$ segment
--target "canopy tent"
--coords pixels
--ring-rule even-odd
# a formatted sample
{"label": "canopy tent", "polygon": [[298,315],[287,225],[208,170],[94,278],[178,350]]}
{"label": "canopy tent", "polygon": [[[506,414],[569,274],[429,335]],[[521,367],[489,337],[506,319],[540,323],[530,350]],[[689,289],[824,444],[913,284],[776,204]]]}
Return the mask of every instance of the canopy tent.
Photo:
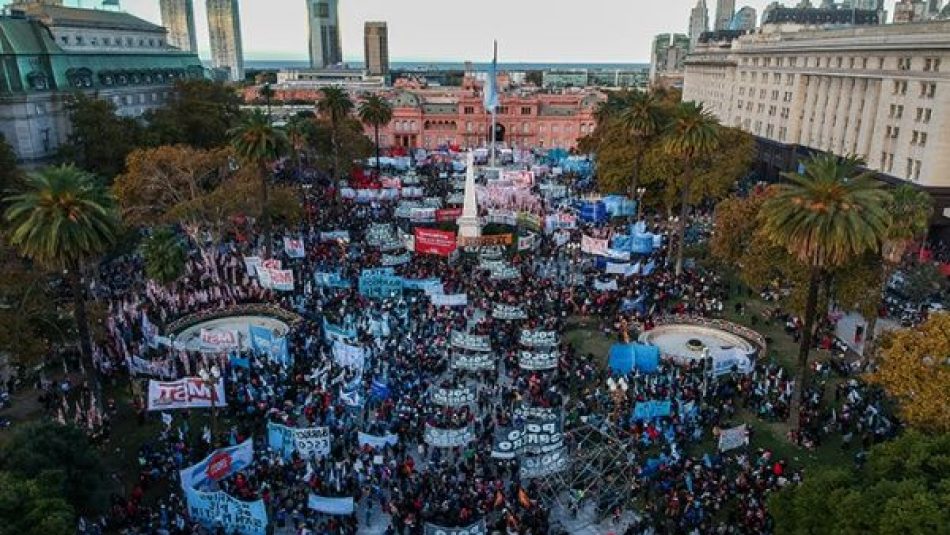
{"label": "canopy tent", "polygon": [[638,371],[646,373],[652,373],[656,372],[659,362],[660,351],[658,347],[650,345],[634,343],[622,344],[619,343],[612,346],[609,352],[608,365],[612,372],[620,374],[626,374],[635,369]]}

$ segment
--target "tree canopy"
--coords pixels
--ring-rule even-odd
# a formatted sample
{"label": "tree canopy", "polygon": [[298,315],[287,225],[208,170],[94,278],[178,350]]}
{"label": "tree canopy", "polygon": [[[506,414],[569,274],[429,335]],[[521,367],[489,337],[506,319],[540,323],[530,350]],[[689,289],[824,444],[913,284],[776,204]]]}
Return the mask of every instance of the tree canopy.
{"label": "tree canopy", "polygon": [[164,106],[146,113],[145,118],[149,126],[149,145],[164,145],[185,144],[197,149],[209,149],[225,146],[229,140],[227,132],[236,125],[240,117],[240,98],[234,90],[221,82],[201,79],[197,80],[182,80],[176,83],[174,98]]}
{"label": "tree canopy", "polygon": [[73,164],[86,171],[110,181],[123,170],[126,158],[129,153],[144,142],[144,130],[140,123],[134,119],[117,115],[115,106],[112,101],[96,98],[77,92],[66,101],[66,109],[71,125],[71,130],[65,143],[59,147],[58,158],[63,163]]}

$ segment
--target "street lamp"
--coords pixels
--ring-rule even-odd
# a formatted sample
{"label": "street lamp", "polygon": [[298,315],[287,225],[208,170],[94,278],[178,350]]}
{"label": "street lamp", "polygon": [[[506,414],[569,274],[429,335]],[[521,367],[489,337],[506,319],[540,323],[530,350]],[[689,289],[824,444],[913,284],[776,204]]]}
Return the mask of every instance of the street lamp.
{"label": "street lamp", "polygon": [[216,406],[216,401],[219,394],[217,390],[217,386],[221,377],[221,372],[216,364],[211,367],[210,371],[205,369],[199,370],[199,377],[204,385],[210,389],[211,395],[211,413],[212,417],[211,421],[212,443],[212,447],[214,444],[214,440],[217,435]]}
{"label": "street lamp", "polygon": [[639,221],[641,217],[642,211],[642,199],[647,189],[643,187],[638,187],[636,190],[637,203],[636,212],[636,220]]}
{"label": "street lamp", "polygon": [[667,237],[667,244],[666,265],[669,265],[672,255],[673,246],[672,241],[673,234],[678,225],[679,220],[679,216],[671,216],[668,218]]}

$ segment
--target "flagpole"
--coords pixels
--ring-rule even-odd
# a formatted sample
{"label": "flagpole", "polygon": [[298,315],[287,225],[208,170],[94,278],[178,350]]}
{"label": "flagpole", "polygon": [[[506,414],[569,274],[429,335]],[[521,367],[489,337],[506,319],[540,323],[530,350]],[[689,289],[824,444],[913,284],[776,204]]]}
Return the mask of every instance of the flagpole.
{"label": "flagpole", "polygon": [[[495,168],[495,145],[497,110],[497,104],[492,106],[492,115],[490,139],[491,140],[490,153],[490,167]],[[497,78],[496,66],[497,62],[497,41],[494,41],[493,48],[493,61],[490,76]],[[496,79],[486,81],[491,84],[494,91],[493,98],[497,99],[497,89],[495,89]]]}

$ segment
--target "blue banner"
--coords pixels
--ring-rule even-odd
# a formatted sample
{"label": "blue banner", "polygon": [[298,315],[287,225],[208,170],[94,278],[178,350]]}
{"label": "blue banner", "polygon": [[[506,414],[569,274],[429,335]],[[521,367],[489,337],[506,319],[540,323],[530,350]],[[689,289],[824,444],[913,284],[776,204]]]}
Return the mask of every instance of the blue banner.
{"label": "blue banner", "polygon": [[192,489],[185,489],[185,494],[189,517],[194,521],[212,530],[222,527],[229,533],[238,533],[242,535],[262,535],[266,534],[267,520],[266,509],[263,500],[244,502],[236,499],[223,492],[203,492]]}
{"label": "blue banner", "polygon": [[375,299],[387,299],[401,295],[404,285],[402,277],[394,275],[381,273],[366,273],[372,270],[364,270],[359,279],[358,285],[360,294],[368,298]]}
{"label": "blue banner", "polygon": [[360,448],[367,445],[375,449],[380,449],[384,448],[388,445],[396,445],[399,441],[398,436],[393,434],[388,433],[383,436],[373,435],[361,432],[358,432],[358,441]]}
{"label": "blue banner", "polygon": [[335,497],[326,497],[310,494],[308,501],[309,508],[322,513],[333,515],[348,515],[354,513],[354,502],[352,497],[339,498]]}
{"label": "blue banner", "polygon": [[671,413],[671,401],[666,401],[652,400],[639,402],[635,405],[633,415],[633,420],[647,420],[659,417],[668,417]]}
{"label": "blue banner", "polygon": [[375,399],[386,400],[389,396],[390,390],[387,384],[379,380],[373,380],[371,387],[371,394]]}
{"label": "blue banner", "polygon": [[292,365],[292,360],[289,354],[288,346],[288,342],[286,337],[275,338],[272,330],[265,327],[251,324],[249,328],[250,343],[253,350],[258,354],[264,354],[272,361],[287,365]]}
{"label": "blue banner", "polygon": [[324,317],[323,320],[323,328],[326,341],[342,341],[353,340],[357,338],[357,333],[355,329],[345,329],[341,326],[329,323]]}
{"label": "blue banner", "polygon": [[351,283],[349,280],[342,278],[339,272],[320,272],[318,271],[314,273],[314,280],[316,285],[319,286],[333,288],[351,288]]}

